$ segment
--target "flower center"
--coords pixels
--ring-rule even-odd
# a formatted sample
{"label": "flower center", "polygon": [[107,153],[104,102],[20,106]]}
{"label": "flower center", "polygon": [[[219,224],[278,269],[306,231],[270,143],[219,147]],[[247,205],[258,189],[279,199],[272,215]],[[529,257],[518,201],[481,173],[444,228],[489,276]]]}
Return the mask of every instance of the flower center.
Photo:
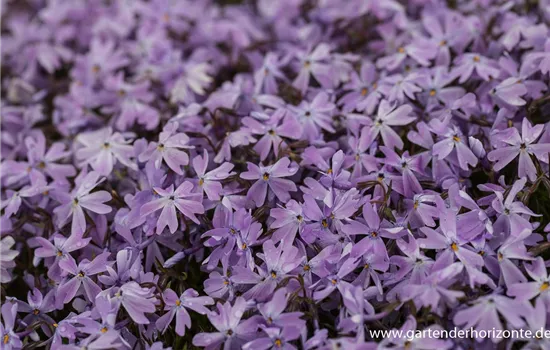
{"label": "flower center", "polygon": [[361,91],[361,95],[363,96],[367,95],[368,91],[368,88],[364,87],[366,88],[362,88]]}
{"label": "flower center", "polygon": [[367,268],[368,270],[370,266],[367,262],[364,266],[365,271]]}
{"label": "flower center", "polygon": [[42,161],[38,163],[37,167],[40,169],[44,169],[46,166],[45,162]]}
{"label": "flower center", "polygon": [[480,56],[476,55],[473,57],[473,61],[476,62],[480,62]]}
{"label": "flower center", "polygon": [[540,292],[546,291],[549,287],[550,286],[549,282],[545,282],[540,286],[539,290],[540,288]]}
{"label": "flower center", "polygon": [[303,221],[303,217],[301,215],[297,215],[299,216],[296,216],[296,218],[298,222],[302,222]]}
{"label": "flower center", "polygon": [[309,264],[305,264],[307,265],[304,265],[303,269],[304,271],[308,271],[312,269],[311,268]]}
{"label": "flower center", "polygon": [[9,344],[8,343],[10,339],[9,335],[7,334],[5,335],[4,335],[3,339],[3,343],[5,344]]}
{"label": "flower center", "polygon": [[335,285],[337,284],[337,280],[336,279],[332,279],[331,282],[334,286]]}
{"label": "flower center", "polygon": [[77,276],[81,278],[85,277],[85,273],[83,271],[79,271],[77,275]]}
{"label": "flower center", "polygon": [[269,175],[267,172],[265,172],[262,177],[264,181],[268,181],[270,176]]}
{"label": "flower center", "polygon": [[100,329],[101,333],[106,333],[108,330],[108,328],[106,327],[104,327]]}
{"label": "flower center", "polygon": [[323,219],[321,223],[324,228],[327,228],[328,226],[328,221],[325,219]]}
{"label": "flower center", "polygon": [[526,148],[526,144],[525,143],[521,143],[520,145],[520,149],[523,150],[527,149]]}
{"label": "flower center", "polygon": [[446,46],[447,45],[447,41],[446,40],[442,40],[439,44],[441,46]]}
{"label": "flower center", "polygon": [[110,143],[108,142],[104,142],[102,147],[105,149],[109,149],[110,147]]}
{"label": "flower center", "polygon": [[204,184],[204,180],[205,179],[201,178],[199,180],[199,186],[202,186]]}
{"label": "flower center", "polygon": [[242,250],[243,250],[247,249],[247,245],[248,244],[244,243],[242,245]]}
{"label": "flower center", "polygon": [[176,306],[180,306],[181,304],[181,300],[177,299],[179,300],[176,300],[175,304]]}
{"label": "flower center", "polygon": [[157,145],[157,150],[159,151],[163,151],[165,147],[165,145],[161,143]]}
{"label": "flower center", "polygon": [[329,175],[333,173],[332,167],[331,169],[330,167],[327,171],[327,175],[328,173]]}
{"label": "flower center", "polygon": [[404,47],[399,47],[398,49],[398,53],[403,54],[405,51]]}
{"label": "flower center", "polygon": [[282,343],[281,339],[277,339],[274,341],[274,345],[279,348],[282,347]]}
{"label": "flower center", "polygon": [[60,250],[58,250],[56,254],[59,258],[60,257],[63,256],[63,252]]}
{"label": "flower center", "polygon": [[226,331],[226,335],[228,336],[232,336],[233,335],[233,331],[230,329]]}
{"label": "flower center", "polygon": [[458,142],[462,141],[461,140],[459,136],[458,135],[454,135],[453,137],[453,141]]}
{"label": "flower center", "polygon": [[267,132],[271,135],[275,135],[275,131],[272,129]]}
{"label": "flower center", "polygon": [[436,90],[435,89],[431,89],[429,93],[430,97],[431,95],[432,97],[436,95]]}
{"label": "flower center", "polygon": [[455,252],[458,251],[459,247],[457,244],[453,242],[451,245],[451,249]]}
{"label": "flower center", "polygon": [[277,278],[277,273],[275,271],[271,271],[270,274],[273,279]]}
{"label": "flower center", "polygon": [[40,312],[40,310],[38,309],[34,309],[33,312],[34,315],[38,315]]}
{"label": "flower center", "polygon": [[419,201],[417,200],[416,200],[413,205],[413,209],[418,209],[419,205]]}

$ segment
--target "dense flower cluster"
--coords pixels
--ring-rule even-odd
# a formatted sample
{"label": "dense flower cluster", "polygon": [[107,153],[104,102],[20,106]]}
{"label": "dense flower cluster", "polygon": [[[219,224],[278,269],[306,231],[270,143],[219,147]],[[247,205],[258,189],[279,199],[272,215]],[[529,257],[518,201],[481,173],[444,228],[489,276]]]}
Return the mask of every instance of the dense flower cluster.
{"label": "dense flower cluster", "polygon": [[48,347],[52,349],[180,349],[196,347],[211,349],[471,349],[492,349],[495,345],[550,349],[550,339],[375,339],[370,331],[396,329],[540,329],[550,322],[549,230],[550,78],[550,7],[546,1],[333,0],[181,1],[161,0],[5,0],[2,7],[1,229],[0,252],[2,298],[1,349]]}

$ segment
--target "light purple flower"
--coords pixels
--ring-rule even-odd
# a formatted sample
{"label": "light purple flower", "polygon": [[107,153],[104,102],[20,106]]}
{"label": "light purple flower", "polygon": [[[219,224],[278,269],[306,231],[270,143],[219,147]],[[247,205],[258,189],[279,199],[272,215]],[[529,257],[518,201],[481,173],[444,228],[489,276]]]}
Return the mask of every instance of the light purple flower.
{"label": "light purple flower", "polygon": [[108,252],[104,252],[96,257],[93,261],[84,260],[77,265],[76,261],[70,256],[60,261],[59,265],[61,269],[72,276],[62,284],[60,286],[58,290],[58,294],[62,299],[64,304],[70,302],[78,292],[82,285],[87,298],[91,301],[96,299],[95,298],[101,291],[101,289],[90,277],[106,270],[110,253]]}
{"label": "light purple flower", "polygon": [[[524,302],[517,301],[497,294],[492,294],[485,296],[479,297],[474,303],[472,307],[458,311],[452,320],[458,325],[462,325],[464,329],[468,329],[473,326],[477,331],[483,330],[487,331],[495,329],[500,330],[509,329],[502,324],[499,318],[499,313],[510,327],[520,328],[526,324],[522,317],[527,309]],[[500,342],[501,338],[492,337],[491,340],[494,344]],[[476,341],[480,342],[484,340],[483,338],[476,338]]]}
{"label": "light purple flower", "polygon": [[106,176],[110,175],[116,163],[119,162],[125,166],[131,168],[136,168],[130,159],[132,155],[132,148],[129,144],[130,142],[127,137],[117,132],[113,133],[112,128],[109,127],[92,132],[82,133],[77,136],[77,142],[80,146],[74,154],[79,161],[79,165],[82,167],[89,165],[97,172],[101,175]]}
{"label": "light purple flower", "polygon": [[413,115],[411,117],[412,107],[408,105],[402,105],[398,107],[390,105],[390,103],[386,100],[381,100],[376,117],[375,119],[370,127],[370,131],[374,140],[379,135],[381,135],[384,145],[393,149],[395,147],[402,149],[404,145],[403,142],[398,135],[392,128],[394,126],[400,126],[409,124],[416,119]]}
{"label": "light purple flower", "polygon": [[178,227],[178,221],[176,209],[194,222],[199,223],[199,221],[195,214],[204,214],[204,208],[201,202],[195,200],[201,197],[201,193],[192,193],[193,185],[191,182],[185,181],[174,190],[174,185],[170,185],[166,190],[155,186],[154,190],[160,198],[155,199],[143,205],[140,210],[140,215],[145,216],[162,209],[162,211],[158,219],[156,227],[156,234],[161,234],[165,227],[169,227],[170,233],[174,233]]}
{"label": "light purple flower", "polygon": [[534,182],[537,176],[535,167],[531,155],[535,156],[539,160],[548,163],[548,154],[550,151],[550,143],[543,143],[537,144],[537,140],[542,134],[545,125],[540,124],[533,126],[525,117],[522,121],[522,125],[521,136],[516,128],[510,128],[494,134],[491,136],[495,141],[493,144],[497,149],[491,151],[488,155],[488,159],[494,162],[493,169],[499,171],[519,156],[518,177],[527,177]]}
{"label": "light purple flower", "polygon": [[138,156],[141,162],[152,161],[157,169],[159,169],[163,160],[168,166],[172,170],[178,174],[183,175],[182,167],[189,163],[189,155],[181,149],[189,149],[194,147],[189,145],[189,137],[184,133],[177,133],[178,127],[178,123],[170,123],[165,126],[163,130],[159,135],[159,142],[150,142],[146,150]]}
{"label": "light purple flower", "polygon": [[4,236],[0,241],[0,260],[1,264],[0,273],[0,282],[5,283],[9,282],[13,279],[8,269],[15,267],[15,263],[14,259],[19,255],[19,251],[10,249],[15,245],[15,240],[10,236]]}
{"label": "light purple flower", "polygon": [[212,298],[199,295],[194,289],[188,289],[178,298],[175,292],[170,289],[168,289],[163,292],[163,299],[165,303],[165,311],[168,311],[156,321],[156,327],[164,333],[174,317],[176,318],[176,333],[181,336],[185,336],[185,329],[191,327],[191,317],[186,309],[190,309],[200,314],[206,314],[210,312],[206,307],[206,305],[213,305],[214,301]]}
{"label": "light purple flower", "polygon": [[55,191],[54,197],[62,204],[54,209],[59,226],[63,226],[72,218],[71,235],[82,234],[86,231],[86,220],[84,210],[100,214],[106,214],[111,212],[112,208],[104,203],[109,201],[113,198],[107,191],[98,191],[90,193],[94,188],[102,182],[99,173],[92,171],[87,174],[81,173],[76,181],[77,187],[69,193],[59,191]]}
{"label": "light purple flower", "polygon": [[299,170],[291,162],[289,158],[283,157],[274,164],[270,166],[258,166],[252,163],[248,162],[248,171],[241,173],[240,177],[247,180],[257,180],[248,191],[247,198],[253,201],[258,207],[263,205],[268,194],[268,188],[271,190],[269,198],[275,196],[281,201],[285,203],[290,200],[290,196],[289,192],[297,191],[296,185],[290,180],[282,178],[294,175]]}
{"label": "light purple flower", "polygon": [[209,157],[208,152],[204,150],[203,156],[198,155],[193,160],[193,168],[197,174],[198,178],[198,184],[210,200],[219,200],[224,188],[220,182],[235,174],[235,173],[230,171],[234,168],[233,164],[226,162],[220,166],[207,172],[207,170],[209,163]]}
{"label": "light purple flower", "polygon": [[241,347],[249,341],[255,338],[256,329],[256,320],[252,319],[248,319],[240,322],[247,308],[246,300],[240,296],[236,300],[233,306],[228,302],[224,304],[218,303],[217,305],[218,313],[213,313],[208,315],[209,319],[218,332],[208,333],[200,333],[194,336],[192,345],[213,348],[223,345],[224,349],[237,349]]}

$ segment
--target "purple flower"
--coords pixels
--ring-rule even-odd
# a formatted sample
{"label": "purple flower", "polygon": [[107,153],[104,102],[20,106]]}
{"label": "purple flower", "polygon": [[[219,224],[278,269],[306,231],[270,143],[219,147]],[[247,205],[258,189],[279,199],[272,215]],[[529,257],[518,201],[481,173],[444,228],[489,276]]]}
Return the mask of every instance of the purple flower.
{"label": "purple flower", "polygon": [[77,143],[82,146],[76,150],[75,156],[79,161],[81,167],[89,164],[95,171],[101,175],[106,176],[110,175],[117,161],[127,167],[134,168],[135,166],[130,159],[132,152],[132,147],[128,144],[131,142],[118,132],[113,133],[111,127],[96,131],[79,134],[77,138]]}
{"label": "purple flower", "polygon": [[408,105],[403,105],[398,107],[394,106],[391,106],[387,100],[382,100],[379,106],[376,118],[370,127],[370,131],[374,140],[378,135],[381,135],[384,145],[392,149],[396,147],[401,150],[404,146],[403,142],[398,135],[392,128],[392,126],[400,126],[409,124],[417,118],[410,116],[412,111],[412,107]]}
{"label": "purple flower", "polygon": [[177,133],[178,125],[177,123],[170,123],[165,126],[163,130],[159,135],[159,142],[151,142],[145,151],[139,155],[139,159],[141,162],[152,161],[157,169],[159,169],[163,160],[165,161],[169,168],[178,174],[183,176],[182,166],[189,164],[189,157],[186,152],[179,149],[184,149],[193,148],[193,146],[188,146],[189,138],[185,133]]}
{"label": "purple flower", "polygon": [[204,150],[204,156],[196,156],[193,160],[193,168],[197,174],[198,178],[198,184],[210,200],[219,200],[220,196],[223,191],[223,185],[219,182],[235,174],[235,173],[230,171],[234,168],[233,164],[226,162],[217,168],[207,172],[207,170],[209,163],[208,151]]}
{"label": "purple flower", "polygon": [[261,67],[254,73],[254,81],[256,88],[257,92],[263,90],[268,94],[276,94],[278,90],[277,80],[285,80],[285,76],[280,68],[285,62],[277,57],[276,53],[271,52],[266,54],[263,62]]}
{"label": "purple flower", "polygon": [[464,292],[457,290],[449,289],[456,280],[456,276],[463,270],[464,266],[461,262],[457,262],[447,266],[440,270],[434,271],[420,284],[413,284],[403,285],[399,292],[401,300],[413,300],[417,307],[429,307],[437,313],[441,313],[442,305],[457,305],[458,299],[464,297]]}
{"label": "purple flower", "polygon": [[44,258],[49,259],[54,258],[54,262],[49,266],[48,275],[51,278],[55,278],[60,276],[59,262],[70,255],[69,254],[75,251],[83,248],[87,246],[91,240],[91,238],[83,238],[83,232],[77,232],[72,234],[67,238],[56,233],[53,237],[53,243],[42,237],[36,237],[35,240],[39,246],[35,251],[34,254],[36,258]]}
{"label": "purple flower", "polygon": [[283,137],[296,140],[300,138],[302,134],[302,127],[288,111],[284,109],[277,109],[270,117],[259,112],[252,112],[252,117],[244,117],[242,123],[255,135],[263,135],[254,146],[254,150],[260,155],[260,159],[263,161],[268,157],[272,149],[275,157],[278,157],[280,151],[286,150],[288,146]]}
{"label": "purple flower", "polygon": [[338,102],[343,105],[344,110],[349,111],[355,109],[359,111],[366,111],[367,114],[372,114],[377,106],[382,96],[382,94],[378,85],[376,68],[371,62],[364,62],[361,67],[359,75],[354,72],[351,73],[350,82],[344,85],[344,90],[352,90],[344,95]]}
{"label": "purple flower", "polygon": [[477,53],[465,53],[455,59],[455,68],[452,72],[453,76],[460,76],[459,82],[463,83],[468,80],[475,71],[479,77],[487,81],[493,78],[498,77],[500,72],[494,61]]}
{"label": "purple flower", "polygon": [[335,130],[332,124],[332,113],[335,108],[335,105],[329,101],[329,95],[323,92],[319,92],[311,102],[303,101],[296,107],[290,107],[290,109],[294,114],[301,125],[303,130],[302,137],[310,141],[310,142],[319,138],[322,129],[334,134]]}
{"label": "purple flower", "polygon": [[530,265],[526,265],[525,269],[529,276],[534,280],[533,282],[517,283],[510,285],[508,288],[507,294],[515,297],[520,300],[529,300],[540,295],[543,300],[548,300],[548,294],[547,290],[550,285],[549,277],[546,268],[544,261],[540,256]]}
{"label": "purple flower", "polygon": [[302,329],[305,325],[305,321],[301,319],[302,313],[300,312],[284,312],[288,304],[288,296],[285,289],[281,288],[274,292],[273,297],[269,302],[258,305],[258,310],[263,317],[267,327],[282,327],[280,328],[294,327],[297,329]]}
{"label": "purple flower", "polygon": [[106,270],[107,265],[110,254],[109,252],[105,252],[96,257],[92,262],[84,260],[77,265],[76,261],[69,255],[64,259],[59,262],[60,269],[73,276],[61,284],[58,290],[58,295],[60,296],[64,304],[70,302],[77,294],[82,285],[88,300],[92,301],[101,291],[101,289],[90,277]]}
{"label": "purple flower", "polygon": [[[446,266],[450,263],[454,262],[454,255],[465,265],[480,266],[484,265],[481,256],[471,250],[461,238],[457,235],[457,227],[456,212],[451,209],[444,209],[440,215],[440,232],[428,227],[424,227],[419,230],[427,237],[418,239],[418,243],[421,248],[434,249],[439,249],[444,250],[438,258],[434,267],[436,269]],[[443,266],[439,266],[442,262]]]}
{"label": "purple flower", "polygon": [[140,215],[145,216],[162,209],[162,211],[158,219],[156,227],[156,234],[160,235],[167,225],[172,235],[178,229],[178,221],[176,209],[194,222],[198,223],[199,221],[195,214],[200,214],[204,213],[204,206],[199,202],[193,199],[201,196],[200,194],[191,192],[193,188],[193,184],[187,181],[185,181],[174,190],[174,185],[170,185],[166,190],[155,186],[154,191],[160,198],[155,199],[143,205],[140,210]]}
{"label": "purple flower", "polygon": [[163,292],[163,299],[165,303],[165,308],[166,313],[156,321],[156,327],[163,332],[167,329],[173,318],[176,317],[176,333],[181,336],[185,336],[185,329],[191,327],[191,317],[186,309],[190,309],[200,314],[206,314],[210,311],[205,306],[214,304],[213,298],[207,297],[202,297],[193,289],[188,289],[178,298],[175,292],[170,289],[168,289]]}
{"label": "purple flower", "polygon": [[301,231],[304,224],[304,219],[302,207],[299,203],[293,200],[289,200],[284,207],[274,208],[270,210],[270,216],[275,219],[271,225],[271,227],[276,229],[272,238],[276,241],[285,240],[293,242],[297,233]]}
{"label": "purple flower", "polygon": [[259,338],[258,338],[245,344],[242,348],[243,350],[254,349],[264,350],[267,349],[280,349],[291,350],[298,349],[294,346],[290,342],[299,338],[300,332],[299,328],[292,327],[278,328],[274,328],[262,327],[263,332],[268,336]]}
{"label": "purple flower", "polygon": [[7,350],[18,349],[22,348],[23,344],[19,337],[15,332],[15,321],[17,316],[18,304],[10,302],[4,302],[1,308],[1,312],[3,323],[0,323],[0,335],[2,335],[2,347]]}
{"label": "purple flower", "polygon": [[307,89],[310,82],[311,76],[312,76],[325,87],[331,87],[333,83],[331,78],[329,60],[330,62],[330,46],[325,43],[321,43],[314,48],[307,51],[299,51],[296,55],[299,61],[299,72],[293,83],[294,86],[304,93]]}
{"label": "purple flower", "polygon": [[444,159],[448,158],[451,162],[456,163],[464,170],[468,170],[468,166],[476,166],[479,160],[468,146],[467,139],[463,133],[461,132],[459,128],[451,124],[447,124],[443,123],[432,123],[432,129],[434,133],[438,134],[441,140],[432,146],[432,155],[438,157],[438,159]]}
{"label": "purple flower", "polygon": [[112,208],[104,203],[109,201],[113,198],[107,191],[98,191],[90,193],[94,188],[102,182],[99,173],[92,171],[87,174],[81,173],[75,182],[77,187],[69,193],[59,191],[55,191],[54,197],[62,204],[54,209],[57,219],[59,225],[62,226],[66,224],[70,218],[72,218],[71,235],[82,234],[86,231],[86,220],[84,210],[100,214],[106,214],[111,212]]}
{"label": "purple flower", "polygon": [[[498,330],[508,329],[502,323],[499,318],[499,313],[507,323],[509,327],[519,328],[524,326],[525,322],[522,317],[527,307],[525,303],[496,294],[493,294],[485,296],[479,297],[470,308],[461,310],[456,313],[453,320],[457,325],[462,325],[466,329],[473,327],[478,331],[484,330],[487,331],[495,329]],[[503,339],[493,337],[491,339],[493,343],[498,343]],[[484,338],[476,338],[476,341],[481,342]]]}
{"label": "purple flower", "polygon": [[[79,331],[90,335],[86,340],[90,342],[94,341],[95,346],[128,346],[128,343],[124,340],[119,332],[115,329],[116,323],[115,325],[116,318],[115,309],[108,298],[99,295],[95,300],[95,312],[97,314],[97,318],[92,311],[88,316],[84,316],[85,312],[78,317],[78,323],[84,326],[78,328]],[[95,321],[98,317],[100,321]]]}
{"label": "purple flower", "polygon": [[521,178],[514,183],[507,195],[505,200],[502,192],[498,191],[495,192],[495,198],[491,204],[493,209],[499,214],[497,220],[494,222],[493,227],[496,234],[517,235],[526,230],[531,230],[532,227],[530,221],[523,216],[539,216],[534,213],[521,202],[519,201],[514,201],[519,192],[523,190],[527,180],[525,178]]}
{"label": "purple flower", "polygon": [[288,193],[298,190],[292,181],[282,178],[294,175],[298,170],[291,162],[288,158],[284,157],[279,160],[274,164],[270,166],[258,166],[252,163],[248,162],[248,171],[241,173],[240,177],[247,180],[257,180],[248,191],[247,198],[253,201],[258,207],[263,205],[266,199],[268,187],[271,190],[269,198],[275,196],[281,201],[285,203],[290,200],[290,194]]}
{"label": "purple flower", "polygon": [[75,168],[70,164],[59,164],[60,161],[66,158],[70,155],[70,151],[65,151],[65,145],[58,142],[52,144],[50,148],[46,151],[46,139],[43,133],[39,132],[34,137],[30,137],[25,140],[26,146],[29,151],[28,155],[30,164],[33,168],[50,176],[52,179],[60,181],[66,180],[67,177],[72,177],[76,175]]}
{"label": "purple flower", "polygon": [[132,320],[139,324],[149,324],[149,320],[145,315],[145,313],[153,313],[155,310],[156,299],[153,295],[151,289],[141,287],[136,281],[131,281],[126,283],[119,288],[117,288],[112,299],[113,304],[117,307],[123,306],[126,311],[130,316]]}
{"label": "purple flower", "polygon": [[209,314],[208,318],[218,332],[208,333],[200,333],[194,336],[192,345],[213,348],[223,345],[224,349],[237,349],[249,341],[255,338],[256,328],[256,319],[248,319],[240,322],[247,308],[246,299],[238,297],[232,307],[228,301],[224,304],[218,303],[217,306],[218,312]]}
{"label": "purple flower", "polygon": [[537,174],[535,166],[531,157],[532,154],[539,160],[548,163],[548,154],[550,151],[550,143],[536,143],[543,131],[544,125],[541,124],[533,126],[525,117],[522,122],[521,136],[516,128],[509,128],[500,132],[497,132],[492,135],[493,145],[496,149],[491,151],[488,155],[488,159],[495,162],[493,169],[498,172],[507,165],[519,155],[518,176],[523,177],[527,176],[531,181],[535,181]]}

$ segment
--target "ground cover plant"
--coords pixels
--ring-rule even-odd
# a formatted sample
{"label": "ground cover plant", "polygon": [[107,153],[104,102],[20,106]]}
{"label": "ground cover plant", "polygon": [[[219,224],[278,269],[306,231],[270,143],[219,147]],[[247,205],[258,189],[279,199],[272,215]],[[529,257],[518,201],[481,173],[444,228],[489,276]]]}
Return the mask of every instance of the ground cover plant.
{"label": "ground cover plant", "polygon": [[176,1],[164,0],[7,0],[2,2],[2,51],[0,265],[1,303],[0,348],[5,349],[339,349],[549,349],[550,338],[530,336],[471,336],[466,338],[382,336],[372,331],[415,330],[537,331],[547,327],[550,308],[549,243],[550,199],[549,157],[550,151],[550,6],[547,1],[313,0]]}

